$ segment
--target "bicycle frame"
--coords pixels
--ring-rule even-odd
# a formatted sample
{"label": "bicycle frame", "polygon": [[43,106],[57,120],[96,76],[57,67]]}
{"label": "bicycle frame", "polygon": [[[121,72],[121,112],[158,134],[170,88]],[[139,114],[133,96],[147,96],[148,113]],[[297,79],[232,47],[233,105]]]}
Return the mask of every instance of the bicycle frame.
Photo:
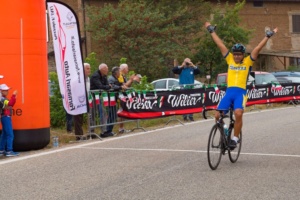
{"label": "bicycle frame", "polygon": [[[223,156],[225,153],[227,149],[228,151],[228,143],[230,140],[231,132],[233,129],[235,120],[233,118],[233,111],[231,107],[229,110],[229,115],[225,114],[224,113],[223,111],[219,111],[220,113],[220,117],[218,121],[216,122],[221,129],[222,131],[222,146],[223,144],[222,148]],[[228,135],[225,134],[224,129],[224,119],[226,118],[230,118],[229,126],[228,131]]]}

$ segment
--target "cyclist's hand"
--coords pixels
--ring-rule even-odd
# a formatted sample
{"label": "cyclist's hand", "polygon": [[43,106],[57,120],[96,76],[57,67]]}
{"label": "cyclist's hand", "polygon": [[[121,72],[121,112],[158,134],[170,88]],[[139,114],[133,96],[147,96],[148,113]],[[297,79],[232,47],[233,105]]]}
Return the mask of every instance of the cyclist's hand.
{"label": "cyclist's hand", "polygon": [[205,28],[206,28],[210,25],[212,24],[209,22],[205,22]]}

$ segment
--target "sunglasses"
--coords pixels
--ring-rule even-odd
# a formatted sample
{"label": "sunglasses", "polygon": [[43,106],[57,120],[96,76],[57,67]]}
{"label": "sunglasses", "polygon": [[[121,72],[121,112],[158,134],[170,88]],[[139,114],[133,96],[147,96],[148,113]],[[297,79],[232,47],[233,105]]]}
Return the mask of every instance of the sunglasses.
{"label": "sunglasses", "polygon": [[233,56],[243,56],[243,53],[233,53]]}

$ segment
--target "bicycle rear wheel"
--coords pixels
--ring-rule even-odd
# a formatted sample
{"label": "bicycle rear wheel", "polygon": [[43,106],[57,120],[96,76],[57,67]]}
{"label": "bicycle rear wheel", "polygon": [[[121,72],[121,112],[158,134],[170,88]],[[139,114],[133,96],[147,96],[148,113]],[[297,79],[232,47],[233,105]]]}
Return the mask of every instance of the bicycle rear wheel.
{"label": "bicycle rear wheel", "polygon": [[235,149],[234,150],[230,150],[229,148],[228,152],[229,158],[232,163],[234,163],[238,160],[240,153],[242,145],[242,132],[240,132],[239,139],[239,140]]}
{"label": "bicycle rear wheel", "polygon": [[222,149],[224,148],[223,144],[222,135],[222,131],[218,124],[215,124],[212,128],[209,136],[208,145],[207,149],[208,163],[211,169],[213,170],[217,169],[218,166],[221,160],[222,153]]}

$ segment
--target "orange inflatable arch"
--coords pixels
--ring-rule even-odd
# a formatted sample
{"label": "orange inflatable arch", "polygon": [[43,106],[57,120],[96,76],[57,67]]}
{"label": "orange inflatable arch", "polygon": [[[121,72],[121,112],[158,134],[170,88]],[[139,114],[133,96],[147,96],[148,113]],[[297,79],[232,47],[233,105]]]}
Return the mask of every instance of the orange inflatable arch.
{"label": "orange inflatable arch", "polygon": [[6,83],[11,88],[9,98],[14,90],[18,90],[17,101],[13,109],[13,113],[12,120],[15,137],[14,142],[14,151],[23,151],[43,148],[50,143],[50,113],[49,104],[48,81],[47,47],[46,34],[46,8],[45,1],[39,0],[10,0],[1,2],[0,13],[0,75],[5,76],[0,80],[0,84]]}

